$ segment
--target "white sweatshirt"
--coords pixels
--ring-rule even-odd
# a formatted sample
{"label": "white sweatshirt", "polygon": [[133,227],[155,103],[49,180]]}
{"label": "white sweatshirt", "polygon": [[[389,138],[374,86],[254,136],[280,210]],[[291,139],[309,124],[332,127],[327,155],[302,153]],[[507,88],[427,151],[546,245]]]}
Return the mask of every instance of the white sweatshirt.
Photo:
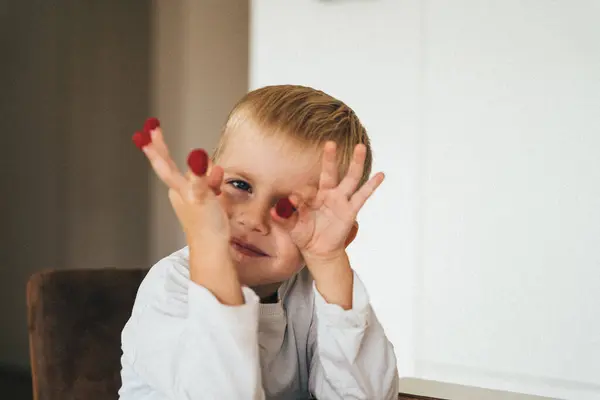
{"label": "white sweatshirt", "polygon": [[311,394],[319,400],[340,399],[359,399],[378,400],[397,399],[398,378],[394,351],[372,309],[362,282],[354,275],[353,309],[345,311],[341,307],[327,303],[317,290],[306,268],[279,288],[280,302],[275,304],[260,304],[259,299],[251,289],[244,287],[245,304],[241,306],[227,306],[220,303],[207,289],[192,282],[189,277],[188,249],[184,248],[158,262],[149,272],[139,289],[132,314],[122,333],[122,385],[119,394],[121,400],[205,400],[309,399]]}

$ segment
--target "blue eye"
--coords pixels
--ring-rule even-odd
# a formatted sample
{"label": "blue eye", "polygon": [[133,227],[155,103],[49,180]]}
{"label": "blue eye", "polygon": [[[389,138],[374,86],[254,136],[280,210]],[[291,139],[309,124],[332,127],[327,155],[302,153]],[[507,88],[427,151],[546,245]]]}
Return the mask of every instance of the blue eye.
{"label": "blue eye", "polygon": [[235,188],[239,190],[244,191],[251,193],[252,191],[252,187],[247,182],[240,180],[233,180],[228,183],[231,185]]}

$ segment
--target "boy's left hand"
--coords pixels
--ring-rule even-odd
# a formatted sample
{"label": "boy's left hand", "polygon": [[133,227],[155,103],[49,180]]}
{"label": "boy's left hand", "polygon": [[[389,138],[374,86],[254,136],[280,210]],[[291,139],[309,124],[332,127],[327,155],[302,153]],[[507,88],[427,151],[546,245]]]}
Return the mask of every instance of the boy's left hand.
{"label": "boy's left hand", "polygon": [[316,279],[319,272],[315,269],[327,268],[326,266],[346,257],[345,249],[350,235],[356,222],[356,216],[367,200],[384,180],[384,174],[380,172],[376,174],[357,191],[356,191],[363,173],[366,154],[366,147],[360,144],[355,147],[352,161],[345,177],[340,182],[338,174],[338,164],[336,156],[336,146],[334,142],[327,142],[324,147],[319,185],[317,190],[294,193],[288,198],[296,210],[287,220],[277,214],[276,207],[271,210],[271,216],[288,231],[293,241],[299,249],[309,269]]}

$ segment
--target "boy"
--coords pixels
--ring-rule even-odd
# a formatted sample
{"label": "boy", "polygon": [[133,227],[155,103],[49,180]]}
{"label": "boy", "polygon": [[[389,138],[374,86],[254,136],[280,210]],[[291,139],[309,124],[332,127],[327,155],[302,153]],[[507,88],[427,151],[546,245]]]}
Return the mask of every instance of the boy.
{"label": "boy", "polygon": [[245,399],[307,399],[312,395],[319,399],[396,399],[398,391],[396,360],[392,347],[371,308],[365,288],[350,266],[345,248],[355,237],[358,227],[355,218],[361,207],[383,180],[382,172],[370,178],[371,152],[367,133],[350,107],[322,92],[304,86],[268,86],[245,95],[232,111],[224,127],[218,147],[206,171],[202,151],[193,151],[187,160],[191,170],[184,177],[169,156],[160,127],[151,130],[151,142],[142,147],[158,176],[167,184],[172,205],[185,233],[188,246],[158,262],[141,283],[131,317],[122,333],[122,386],[119,393],[122,400]]}

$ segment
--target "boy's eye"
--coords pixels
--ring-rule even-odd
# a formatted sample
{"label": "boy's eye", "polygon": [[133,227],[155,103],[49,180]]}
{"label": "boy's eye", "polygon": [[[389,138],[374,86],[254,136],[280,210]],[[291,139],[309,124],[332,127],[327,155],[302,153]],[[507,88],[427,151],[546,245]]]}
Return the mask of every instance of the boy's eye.
{"label": "boy's eye", "polygon": [[240,180],[233,180],[228,183],[231,185],[235,188],[239,190],[245,191],[251,193],[252,189],[252,187],[247,182]]}

